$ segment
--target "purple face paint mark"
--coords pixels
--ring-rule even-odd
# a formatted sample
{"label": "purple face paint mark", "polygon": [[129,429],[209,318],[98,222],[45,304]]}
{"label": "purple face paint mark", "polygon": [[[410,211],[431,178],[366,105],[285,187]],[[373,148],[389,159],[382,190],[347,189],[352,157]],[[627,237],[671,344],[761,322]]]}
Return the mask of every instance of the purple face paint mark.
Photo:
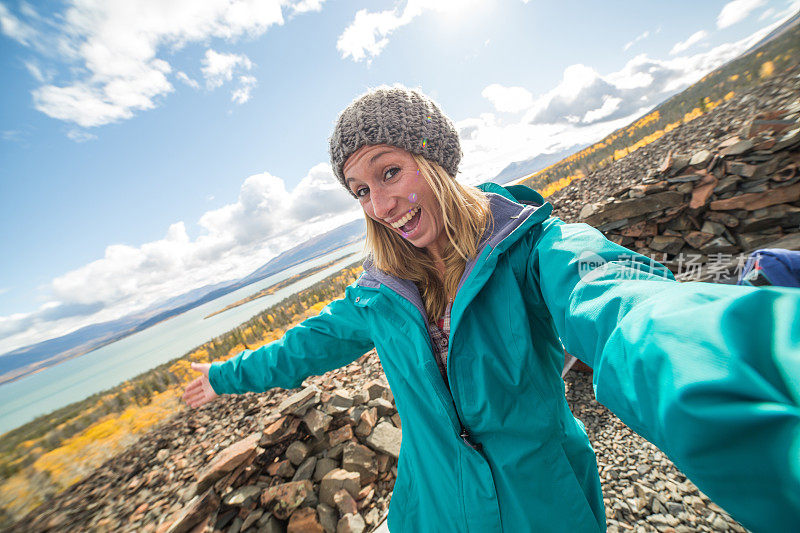
{"label": "purple face paint mark", "polygon": [[416,203],[417,199],[417,194],[415,193],[411,193],[408,198],[411,203]]}
{"label": "purple face paint mark", "polygon": [[408,233],[404,231],[401,231],[401,233],[402,237],[407,239],[408,237]]}

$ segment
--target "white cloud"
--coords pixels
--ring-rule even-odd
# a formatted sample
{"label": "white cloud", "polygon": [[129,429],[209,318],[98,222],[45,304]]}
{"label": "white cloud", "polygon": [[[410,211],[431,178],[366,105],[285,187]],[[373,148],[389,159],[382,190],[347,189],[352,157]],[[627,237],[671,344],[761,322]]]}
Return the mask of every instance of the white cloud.
{"label": "white cloud", "polygon": [[2,130],[0,133],[0,137],[5,141],[20,141],[22,138],[22,132],[18,130]]}
{"label": "white cloud", "polygon": [[240,68],[246,70],[250,70],[253,65],[248,56],[233,54],[220,53],[208,48],[202,61],[202,73],[206,80],[207,88],[212,89],[219,87],[227,81],[231,81],[235,70]]}
{"label": "white cloud", "polygon": [[199,83],[195,80],[191,78],[183,71],[176,72],[176,77],[181,81],[190,87],[194,89],[199,89]]}
{"label": "white cloud", "polygon": [[587,123],[593,123],[612,115],[620,106],[623,99],[606,95],[603,98],[603,103],[600,108],[588,111],[582,119],[582,122]]}
{"label": "white cloud", "polygon": [[765,0],[733,0],[724,6],[718,15],[717,20],[717,27],[721,29],[731,26],[745,19],[755,9],[763,5]]}
{"label": "white cloud", "polygon": [[365,60],[369,61],[381,53],[389,42],[388,37],[397,29],[408,24],[426,11],[451,12],[457,10],[470,10],[470,3],[478,3],[474,0],[438,0],[434,2],[426,2],[422,0],[407,0],[405,7],[401,11],[397,8],[376,12],[371,12],[364,9],[358,11],[350,25],[344,30],[337,41],[337,49],[344,58],[350,57],[354,61],[359,62]]}
{"label": "white cloud", "polygon": [[[70,86],[60,87],[52,85],[45,85],[33,91],[34,104],[37,109],[53,118],[75,123],[83,127],[89,127],[98,126],[132,117],[134,112],[131,107],[116,102],[112,102],[105,98],[104,91],[100,88],[86,84],[75,84]],[[161,87],[152,87],[143,97],[143,109],[149,109],[155,105],[148,96],[152,97],[162,92],[165,93],[173,90],[166,79],[161,78]]]}
{"label": "white cloud", "polygon": [[32,27],[13,15],[5,6],[4,4],[0,4],[0,32],[21,44],[28,46],[35,37],[36,33]]}
{"label": "white cloud", "polygon": [[353,197],[346,192],[337,179],[334,178],[329,163],[320,163],[310,169],[307,175],[301,180],[293,191],[291,200],[288,206],[288,210],[292,219],[300,221],[305,220],[313,221],[318,220],[332,213],[345,212],[353,208]]}
{"label": "white cloud", "polygon": [[45,77],[38,65],[32,61],[25,61],[24,64],[26,68],[31,75],[36,81],[41,82],[45,82]]}
{"label": "white cloud", "polygon": [[703,30],[699,30],[693,34],[684,41],[676,43],[670,51],[670,55],[675,55],[684,51],[691,47],[693,45],[707,37],[707,32]]}
{"label": "white cloud", "polygon": [[774,15],[775,15],[776,11],[774,8],[768,8],[760,15],[758,20],[761,21],[765,20]]}
{"label": "white cloud", "polygon": [[74,128],[67,131],[67,137],[71,140],[78,143],[82,143],[91,140],[97,139],[97,136],[80,129]]}
{"label": "white cloud", "polygon": [[[577,64],[566,67],[561,83],[550,91],[536,98],[534,103],[525,115],[525,120],[533,124],[562,123],[589,123],[595,120],[612,120],[629,115],[640,108],[649,108],[661,102],[669,96],[693,83],[709,72],[741,54],[773,29],[773,24],[737,42],[723,44],[701,53],[667,59],[655,59],[641,53],[630,60],[618,71],[602,75],[589,66]],[[612,111],[611,106],[619,100]]]}
{"label": "white cloud", "polygon": [[533,102],[533,95],[527,90],[521,87],[506,87],[499,84],[491,84],[482,91],[481,95],[490,101],[497,111],[514,113],[530,107]]}
{"label": "white cloud", "polygon": [[635,38],[624,45],[623,50],[626,51],[632,47],[633,45],[642,40],[648,37],[649,37],[649,31],[644,31],[644,32],[636,37]]}
{"label": "white cloud", "polygon": [[393,10],[374,13],[363,9],[357,12],[353,21],[341,34],[337,42],[337,48],[344,58],[350,57],[357,62],[379,55],[383,49],[389,42],[387,36],[396,29],[410,22],[413,17],[399,15]]}
{"label": "white cloud", "polygon": [[292,5],[291,7],[294,13],[302,13],[307,12],[320,11],[325,0],[300,0]]}
{"label": "white cloud", "polygon": [[[24,3],[16,16],[0,3],[0,31],[54,61],[65,63],[64,78],[57,83],[46,81],[32,92],[36,109],[54,118],[74,123],[82,127],[94,127],[130,118],[137,112],[154,108],[174,89],[169,77],[173,71],[169,62],[174,52],[189,43],[207,43],[212,39],[233,40],[243,36],[254,37],[264,33],[269,27],[284,23],[282,7],[299,12],[319,9],[320,1],[290,2],[283,0],[250,1],[246,0],[163,1],[159,0],[111,0],[100,2],[93,0],[68,0],[65,10],[45,20]],[[225,70],[215,64],[209,64],[213,84],[227,79]],[[192,86],[192,79],[179,73],[176,78]],[[237,68],[247,70],[246,63],[238,62]],[[31,70],[33,77],[39,78],[35,70]]]}
{"label": "white cloud", "polygon": [[169,226],[163,238],[137,246],[117,244],[108,246],[103,257],[53,279],[49,285],[50,301],[33,312],[0,317],[0,353],[72,331],[89,324],[115,319],[196,287],[246,275],[281,251],[312,237],[330,230],[361,215],[360,207],[337,181],[326,162],[311,167],[308,174],[289,192],[283,180],[266,172],[248,177],[242,184],[236,201],[207,212],[199,218],[200,235],[193,239],[189,237],[184,221]]}
{"label": "white cloud", "polygon": [[240,104],[246,103],[251,97],[251,91],[257,84],[256,78],[252,76],[239,76],[240,85],[241,86],[233,91],[231,100],[235,103]]}

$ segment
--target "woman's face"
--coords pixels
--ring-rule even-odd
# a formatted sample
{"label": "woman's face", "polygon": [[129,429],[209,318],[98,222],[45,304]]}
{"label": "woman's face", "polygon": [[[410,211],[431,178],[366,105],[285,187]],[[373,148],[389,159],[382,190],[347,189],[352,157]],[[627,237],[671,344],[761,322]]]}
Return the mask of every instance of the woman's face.
{"label": "woman's face", "polygon": [[348,158],[343,166],[343,172],[348,187],[358,198],[367,216],[398,234],[419,248],[425,248],[436,259],[441,257],[440,251],[445,237],[441,209],[426,180],[421,175],[416,162],[410,153],[402,149],[387,145],[368,145],[359,149]]}

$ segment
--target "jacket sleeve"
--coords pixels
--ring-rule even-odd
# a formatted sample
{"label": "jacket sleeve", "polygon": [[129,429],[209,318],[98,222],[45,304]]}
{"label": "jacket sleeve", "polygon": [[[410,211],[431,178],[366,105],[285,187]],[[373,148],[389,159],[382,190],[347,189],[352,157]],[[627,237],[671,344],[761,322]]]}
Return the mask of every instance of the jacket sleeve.
{"label": "jacket sleeve", "polygon": [[357,305],[352,284],[346,289],[344,298],[332,302],[322,309],[318,315],[307,319],[287,331],[282,338],[255,350],[245,350],[227,361],[213,363],[209,370],[209,380],[214,390],[219,394],[254,392],[263,392],[273,387],[292,388],[298,387],[307,376],[320,374],[348,364],[371,349],[373,345],[364,314],[367,310]]}
{"label": "jacket sleeve", "polygon": [[[742,524],[756,531],[799,531],[800,520],[800,289],[758,288],[695,282],[679,283],[657,263],[607,240],[600,232],[584,224],[566,224],[554,217],[544,221],[529,259],[528,272],[550,312],[566,350],[594,368],[593,383],[597,399],[615,413],[624,423],[665,452],[694,483]],[[587,269],[587,259],[596,269]]]}

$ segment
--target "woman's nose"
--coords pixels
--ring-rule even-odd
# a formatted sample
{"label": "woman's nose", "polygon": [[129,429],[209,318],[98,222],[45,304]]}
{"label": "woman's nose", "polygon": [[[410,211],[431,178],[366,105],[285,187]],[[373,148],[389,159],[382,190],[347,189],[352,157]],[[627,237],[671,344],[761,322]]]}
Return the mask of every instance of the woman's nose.
{"label": "woman's nose", "polygon": [[379,191],[370,195],[375,216],[382,219],[387,219],[396,205],[396,199],[394,199],[392,195],[382,191]]}

